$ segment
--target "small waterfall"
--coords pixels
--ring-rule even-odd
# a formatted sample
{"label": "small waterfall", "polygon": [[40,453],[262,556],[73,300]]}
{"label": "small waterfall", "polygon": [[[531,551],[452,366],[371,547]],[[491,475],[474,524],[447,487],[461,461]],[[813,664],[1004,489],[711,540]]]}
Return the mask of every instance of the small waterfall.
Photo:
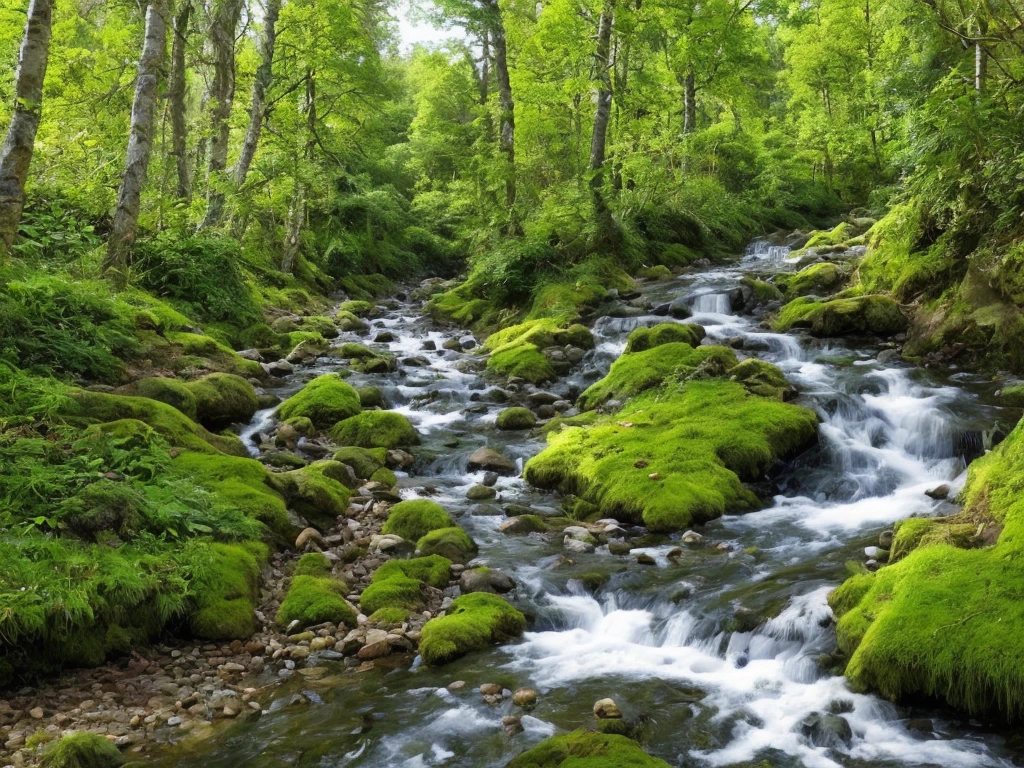
{"label": "small waterfall", "polygon": [[693,308],[694,314],[712,314],[727,315],[731,314],[731,304],[728,293],[707,293],[698,296],[694,299]]}
{"label": "small waterfall", "polygon": [[774,245],[767,241],[763,240],[758,240],[747,246],[746,253],[747,260],[765,261],[773,265],[782,263],[789,255],[792,249],[787,246],[779,245]]}

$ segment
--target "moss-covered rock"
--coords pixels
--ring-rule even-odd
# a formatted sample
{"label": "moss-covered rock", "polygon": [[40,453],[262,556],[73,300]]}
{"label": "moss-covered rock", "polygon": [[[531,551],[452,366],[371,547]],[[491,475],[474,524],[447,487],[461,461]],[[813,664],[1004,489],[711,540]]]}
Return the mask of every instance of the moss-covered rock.
{"label": "moss-covered rock", "polygon": [[740,382],[752,394],[762,397],[779,400],[784,399],[786,393],[793,389],[780,369],[774,365],[756,358],[748,358],[729,370],[727,375],[733,380]]}
{"label": "moss-covered rock", "polygon": [[550,737],[511,761],[506,768],[669,768],[668,763],[646,754],[636,742],[624,736],[579,730],[567,734]]}
{"label": "moss-covered rock", "polygon": [[152,377],[139,380],[134,387],[134,392],[137,396],[157,400],[173,407],[191,419],[196,420],[197,413],[195,396],[185,382],[176,379],[163,377]]}
{"label": "moss-covered rock", "polygon": [[168,357],[197,358],[201,365],[208,370],[234,373],[247,377],[251,376],[259,378],[265,375],[259,363],[242,358],[226,344],[206,335],[181,332],[169,332],[163,337],[167,342],[152,351]]}
{"label": "moss-covered rock", "polygon": [[424,662],[433,665],[443,664],[477,650],[484,650],[494,644],[504,642],[520,635],[526,626],[525,616],[499,596],[487,593],[473,593],[456,598],[446,616],[431,619],[423,628],[419,648]]}
{"label": "moss-covered rock", "polygon": [[369,315],[374,309],[374,305],[367,301],[357,300],[350,300],[342,303],[338,308],[339,313],[345,312],[350,313],[358,317],[364,317]]}
{"label": "moss-covered rock", "polygon": [[360,605],[365,614],[373,614],[381,610],[399,608],[406,612],[422,609],[424,602],[422,581],[399,574],[393,573],[387,579],[375,580],[364,590],[360,598]]}
{"label": "moss-covered rock", "polygon": [[258,400],[255,390],[249,382],[237,375],[225,373],[214,373],[188,383],[187,385],[196,402],[196,419],[205,426],[212,429],[219,429],[235,423],[244,423],[249,422],[258,408]]}
{"label": "moss-covered rock", "polygon": [[424,499],[405,500],[392,507],[382,528],[382,533],[398,535],[407,541],[416,542],[433,530],[455,526],[454,522],[445,510],[437,503]]}
{"label": "moss-covered rock", "polygon": [[371,449],[349,446],[339,449],[332,458],[351,467],[358,478],[363,479],[372,479],[374,475],[385,467],[387,448],[377,448]]}
{"label": "moss-covered rock", "polygon": [[238,545],[212,544],[202,570],[193,581],[193,589],[196,596],[196,609],[190,617],[190,626],[196,637],[212,640],[246,639],[255,631],[255,602],[257,598],[261,559],[265,559],[266,551],[254,553],[252,546],[248,548]]}
{"label": "moss-covered rock", "polygon": [[365,373],[384,373],[397,370],[397,361],[392,355],[374,350],[362,344],[351,342],[332,348],[327,352],[332,356],[345,359],[349,361],[350,366]]}
{"label": "moss-covered rock", "polygon": [[751,275],[744,275],[741,279],[741,284],[751,290],[757,303],[761,304],[765,304],[782,299],[784,295],[779,288],[772,283],[757,278]]}
{"label": "moss-covered rock", "polygon": [[86,731],[82,731],[66,735],[58,739],[44,749],[43,755],[40,763],[43,768],[117,768],[125,763],[125,759],[113,742],[99,734]]}
{"label": "moss-covered rock", "polygon": [[355,627],[357,623],[357,613],[344,597],[347,591],[345,583],[330,577],[320,576],[299,575],[293,577],[285,597],[281,604],[276,617],[276,622],[283,627],[287,627],[296,619],[301,627],[311,626],[327,622]]}
{"label": "moss-covered rock", "polygon": [[786,297],[790,299],[811,294],[817,294],[833,292],[840,287],[845,280],[845,274],[836,264],[829,262],[824,262],[809,266],[790,276],[783,282]]}
{"label": "moss-covered rock", "polygon": [[627,353],[641,352],[664,344],[680,342],[687,344],[692,347],[697,347],[706,336],[705,328],[696,324],[662,323],[648,328],[638,328],[630,334],[625,351]]}
{"label": "moss-covered rock", "polygon": [[507,327],[491,335],[484,344],[484,349],[490,353],[487,365],[488,370],[508,377],[520,377],[536,384],[554,380],[556,372],[540,350],[554,346],[574,346],[586,349],[594,347],[593,336],[587,328],[578,324],[564,325],[559,319],[552,317],[543,317]]}
{"label": "moss-covered rock", "polygon": [[671,279],[674,276],[669,268],[661,264],[650,267],[645,267],[639,270],[637,274],[638,277],[653,281],[659,281]]}
{"label": "moss-covered rock", "polygon": [[454,526],[431,530],[417,541],[417,549],[422,556],[439,555],[457,563],[465,563],[477,554],[478,549],[476,544],[468,534],[460,527]]}
{"label": "moss-covered rock", "polygon": [[683,381],[690,377],[722,376],[737,364],[735,353],[731,349],[715,346],[694,347],[679,341],[659,345],[647,350],[623,355],[613,363],[609,372],[604,378],[592,385],[578,397],[577,406],[582,410],[594,409],[611,399],[624,400],[634,397],[647,390],[659,387],[669,381]]}
{"label": "moss-covered rock", "polygon": [[[641,522],[654,531],[673,531],[726,514],[756,508],[760,502],[741,482],[759,478],[775,461],[812,443],[817,435],[817,416],[807,409],[751,395],[738,381],[692,381],[639,396],[615,415],[595,419],[589,426],[569,427],[548,436],[549,446],[526,464],[524,476],[531,484],[544,488],[555,488],[581,497],[599,508],[601,516]],[[666,345],[622,359],[655,353],[675,345]]]}
{"label": "moss-covered rock", "polygon": [[331,431],[331,436],[339,445],[366,448],[381,448],[390,449],[419,445],[420,437],[411,423],[404,415],[391,411],[366,411],[341,421]]}
{"label": "moss-covered rock", "polygon": [[392,407],[381,389],[375,386],[363,386],[356,388],[361,406],[366,409],[374,408],[385,409]]}
{"label": "moss-covered rock", "polygon": [[849,335],[866,335],[889,336],[905,330],[908,324],[897,303],[889,297],[880,295],[868,295],[823,301],[807,297],[793,300],[784,307],[775,322],[775,329],[783,332],[795,328],[808,328],[813,336],[826,338]]}
{"label": "moss-covered rock", "polygon": [[337,326],[341,331],[346,332],[358,333],[367,331],[369,326],[361,319],[351,312],[344,310],[339,310],[336,315],[336,320]]}
{"label": "moss-covered rock", "polygon": [[345,482],[350,476],[344,464],[330,460],[321,460],[310,464],[300,469],[272,475],[272,483],[285,497],[289,506],[316,526],[325,529],[335,524],[337,518],[346,512],[351,493]]}
{"label": "moss-covered rock", "polygon": [[373,582],[383,581],[399,575],[418,580],[438,589],[442,589],[448,586],[450,575],[451,561],[439,555],[430,556],[407,559],[393,559],[384,564],[374,572]]}
{"label": "moss-covered rock", "polygon": [[510,431],[530,429],[536,425],[537,420],[533,412],[526,408],[522,407],[514,407],[503,410],[499,413],[496,420],[496,425],[498,429]]}
{"label": "moss-covered rock", "polygon": [[314,379],[301,390],[283,402],[277,410],[278,418],[285,420],[297,417],[305,417],[310,419],[316,428],[326,430],[340,421],[359,414],[362,409],[358,393],[337,374],[324,374]]}
{"label": "moss-covered rock", "polygon": [[942,520],[910,520],[900,524],[892,550],[902,558],[876,572],[853,576],[830,596],[830,603],[838,619],[837,632],[841,649],[851,655],[845,672],[855,687],[875,689],[891,699],[937,698],[968,713],[1017,720],[1024,716],[1024,668],[1018,662],[1024,652],[1024,601],[1020,598],[1024,576],[1024,496],[1019,492],[1024,479],[1024,426],[1020,425],[994,450],[971,464],[963,496],[964,508],[961,514]]}

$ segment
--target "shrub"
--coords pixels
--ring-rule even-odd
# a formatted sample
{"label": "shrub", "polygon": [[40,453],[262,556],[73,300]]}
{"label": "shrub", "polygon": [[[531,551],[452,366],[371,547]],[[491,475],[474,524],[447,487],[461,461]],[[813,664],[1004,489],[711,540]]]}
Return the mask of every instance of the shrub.
{"label": "shrub", "polygon": [[102,735],[89,732],[78,732],[62,737],[45,750],[41,762],[43,768],[116,768],[126,762],[116,746]]}

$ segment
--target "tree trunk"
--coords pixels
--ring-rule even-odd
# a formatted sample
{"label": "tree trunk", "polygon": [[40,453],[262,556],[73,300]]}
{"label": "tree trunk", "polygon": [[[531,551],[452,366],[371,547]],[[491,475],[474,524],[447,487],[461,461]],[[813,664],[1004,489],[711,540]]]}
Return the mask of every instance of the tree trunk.
{"label": "tree trunk", "polygon": [[614,12],[614,0],[605,0],[599,23],[598,34],[595,56],[596,79],[598,83],[597,99],[590,153],[590,169],[595,172],[590,184],[598,189],[602,182],[602,171],[605,161],[608,125],[612,106],[612,89],[610,73],[611,38]]}
{"label": "tree trunk", "polygon": [[261,62],[253,83],[249,124],[235,169],[235,185],[240,188],[245,182],[258,146],[266,111],[265,97],[272,80],[276,40],[276,26],[281,6],[281,0],[268,0],[264,20],[264,36]]}
{"label": "tree trunk", "polygon": [[214,57],[214,76],[209,95],[214,102],[211,114],[211,131],[209,147],[207,210],[199,229],[215,226],[221,220],[225,196],[225,179],[230,131],[229,120],[231,113],[235,89],[235,34],[240,20],[243,0],[215,0],[210,33]]}
{"label": "tree trunk", "polygon": [[158,83],[166,45],[166,0],[152,0],[147,9],[144,44],[138,66],[125,168],[119,191],[117,206],[113,219],[104,268],[119,285],[123,284],[132,246],[136,237],[142,192],[146,179],[152,146],[158,93]]}
{"label": "tree trunk", "polygon": [[[987,53],[981,41],[975,42],[975,89],[978,94],[982,94],[985,89],[985,83],[987,75]],[[983,37],[987,35],[988,26],[987,22],[983,19],[979,21],[979,37]]]}
{"label": "tree trunk", "polygon": [[171,122],[171,154],[175,158],[177,175],[176,198],[183,200],[191,199],[191,183],[192,179],[187,156],[187,134],[185,98],[186,94],[186,47],[189,23],[192,11],[192,0],[183,0],[173,22],[173,36],[171,59],[171,68],[168,89],[168,97]]}
{"label": "tree trunk", "polygon": [[490,62],[491,54],[489,32],[485,29],[481,35],[481,47],[482,51],[480,77],[479,85],[480,93],[480,104],[486,106],[489,94]]}
{"label": "tree trunk", "polygon": [[[292,273],[301,248],[301,235],[306,216],[307,200],[306,184],[302,177],[303,171],[301,167],[296,175],[298,179],[294,198],[290,206],[286,223],[285,239],[282,247],[281,270],[286,273]],[[311,160],[315,146],[315,131],[317,116],[315,73],[309,70],[306,76],[306,99],[305,103],[306,119],[306,143],[303,153],[303,159],[307,161]]]}
{"label": "tree trunk", "polygon": [[35,139],[41,115],[44,82],[50,43],[53,0],[31,0],[16,73],[14,109],[6,138],[0,153],[0,259],[9,253],[18,229],[24,203],[24,189],[32,157]]}
{"label": "tree trunk", "polygon": [[494,60],[495,75],[499,93],[500,122],[499,146],[506,159],[505,177],[506,197],[506,205],[510,208],[514,205],[516,197],[514,126],[514,103],[507,59],[507,50],[504,26],[497,4],[492,0],[490,4],[493,18],[490,34]]}
{"label": "tree trunk", "polygon": [[683,79],[683,133],[688,134],[696,131],[696,110],[695,77],[692,64],[688,66],[685,76]]}

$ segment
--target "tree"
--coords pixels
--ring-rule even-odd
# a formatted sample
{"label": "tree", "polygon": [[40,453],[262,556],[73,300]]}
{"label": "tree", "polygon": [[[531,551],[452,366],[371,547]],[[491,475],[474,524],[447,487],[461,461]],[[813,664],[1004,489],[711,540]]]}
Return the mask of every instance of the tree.
{"label": "tree", "polygon": [[167,0],[152,0],[147,8],[144,43],[138,66],[125,168],[119,190],[117,205],[110,231],[104,269],[119,284],[124,282],[131,251],[137,232],[142,193],[146,180],[152,147],[160,71],[165,55]]}
{"label": "tree", "polygon": [[42,111],[43,87],[49,54],[52,18],[53,0],[31,0],[19,56],[15,82],[15,100],[13,113],[4,144],[0,152],[0,241],[1,257],[9,253],[18,229],[24,204],[24,191]]}
{"label": "tree", "polygon": [[230,117],[234,98],[236,81],[235,62],[235,35],[240,21],[244,0],[213,0],[210,34],[213,54],[214,74],[209,96],[212,102],[207,189],[207,209],[200,228],[214,227],[221,219],[225,198],[226,180],[223,175],[227,167],[230,134]]}
{"label": "tree", "polygon": [[590,154],[590,168],[594,173],[592,184],[596,189],[601,186],[606,153],[607,135],[613,97],[611,78],[611,41],[615,7],[615,0],[604,0],[603,6],[599,22],[595,55],[595,79],[597,83],[596,104]]}
{"label": "tree", "polygon": [[171,69],[168,88],[168,97],[172,136],[172,154],[175,160],[177,178],[176,195],[179,199],[187,200],[191,198],[192,180],[187,154],[187,128],[185,99],[186,93],[186,49],[189,24],[193,8],[191,0],[180,0],[180,4],[173,21],[173,36],[171,59]]}
{"label": "tree", "polygon": [[244,185],[257,148],[266,115],[266,95],[273,78],[273,66],[276,43],[276,27],[281,6],[281,0],[268,0],[263,19],[264,35],[261,53],[261,61],[253,82],[250,110],[249,124],[235,168],[235,186],[240,188]]}

